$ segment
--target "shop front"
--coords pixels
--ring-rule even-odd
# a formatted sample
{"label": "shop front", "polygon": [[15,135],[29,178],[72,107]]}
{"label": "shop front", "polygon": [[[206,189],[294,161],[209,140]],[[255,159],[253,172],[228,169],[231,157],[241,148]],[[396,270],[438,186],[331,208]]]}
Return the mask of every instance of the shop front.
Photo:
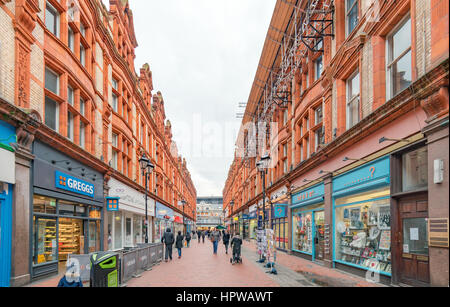
{"label": "shop front", "polygon": [[325,223],[324,204],[324,185],[323,183],[293,194],[292,196],[290,209],[292,213],[292,251],[299,253],[304,258],[314,261],[318,260],[320,261],[324,259],[324,227]]}
{"label": "shop front", "polygon": [[[114,211],[108,211],[108,250],[119,250],[128,247],[135,247],[139,244],[145,242],[145,195],[114,178],[111,178],[108,183],[109,189],[109,197],[118,198],[118,210]],[[152,220],[155,214],[155,200],[149,197],[147,199],[147,208],[148,224],[152,226]],[[152,227],[148,227],[148,241],[152,243]]]}
{"label": "shop front", "polygon": [[249,217],[249,213],[248,209],[242,213],[241,218],[242,225],[241,228],[242,232],[241,233],[243,239],[249,239],[249,226],[250,222]]}
{"label": "shop front", "polygon": [[249,207],[249,239],[255,239],[256,241],[257,221],[257,206],[255,205]]}
{"label": "shop front", "polygon": [[0,287],[6,287],[10,285],[11,265],[12,231],[12,225],[13,187],[15,183],[15,156],[14,149],[9,145],[16,142],[16,131],[14,127],[0,120],[0,161],[2,161],[2,169],[0,172]]}
{"label": "shop front", "polygon": [[184,228],[183,217],[182,215],[175,212],[174,213],[174,225],[175,235],[177,235],[179,231],[180,232],[182,233],[180,234],[184,234]]}
{"label": "shop front", "polygon": [[333,260],[335,267],[363,276],[367,270],[377,273],[389,281],[392,271],[391,256],[391,217],[390,194],[390,157],[386,156],[338,176],[333,179],[333,230],[334,234],[333,247]]}
{"label": "shop front", "polygon": [[33,163],[33,204],[30,217],[31,231],[31,256],[32,278],[34,278],[64,270],[65,262],[70,254],[86,254],[103,249],[103,218],[104,212],[103,175],[53,149],[49,146],[39,142],[35,142],[33,148],[35,159]]}
{"label": "shop front", "polygon": [[174,211],[166,206],[165,206],[157,201],[156,200],[155,231],[155,243],[157,243],[161,242],[161,239],[165,231],[170,227],[171,231],[175,233],[174,222]]}
{"label": "shop front", "polygon": [[287,212],[288,204],[278,203],[272,205],[273,209],[272,215],[272,228],[274,231],[276,249],[287,250],[288,246],[287,247],[288,241],[288,227]]}

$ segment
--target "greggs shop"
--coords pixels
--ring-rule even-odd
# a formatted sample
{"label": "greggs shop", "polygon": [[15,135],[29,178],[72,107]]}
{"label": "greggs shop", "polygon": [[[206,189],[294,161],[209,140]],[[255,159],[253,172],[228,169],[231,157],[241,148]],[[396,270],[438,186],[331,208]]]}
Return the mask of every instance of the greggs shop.
{"label": "greggs shop", "polygon": [[103,245],[103,206],[104,202],[103,187],[103,175],[43,143],[36,141],[33,146],[33,152],[36,158],[33,163],[32,173],[33,187],[33,204],[30,216],[31,229],[30,233],[32,237],[30,241],[32,274],[33,279],[44,275],[65,271],[65,262],[70,254],[86,254],[101,250]]}

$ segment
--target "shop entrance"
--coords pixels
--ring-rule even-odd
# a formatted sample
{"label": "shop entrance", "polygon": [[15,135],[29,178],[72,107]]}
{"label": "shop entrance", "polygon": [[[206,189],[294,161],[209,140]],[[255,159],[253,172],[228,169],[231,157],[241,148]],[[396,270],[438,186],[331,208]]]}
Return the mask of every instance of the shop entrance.
{"label": "shop entrance", "polygon": [[428,226],[427,222],[428,214],[428,198],[426,193],[416,196],[399,199],[399,228],[400,232],[399,241],[400,239],[399,250],[400,260],[398,269],[400,282],[414,286],[425,286],[430,283],[429,264],[428,233]]}
{"label": "shop entrance", "polygon": [[325,218],[324,211],[316,211],[318,212],[314,212],[314,220],[315,230],[314,239],[315,259],[318,260],[323,260],[324,258],[324,241],[325,243],[324,234],[324,230]]}
{"label": "shop entrance", "polygon": [[58,249],[59,271],[64,273],[65,269],[65,264],[70,254],[86,254],[87,252],[85,249],[85,240],[87,237],[84,230],[88,228],[84,226],[89,222],[80,219],[66,218],[59,218],[59,244]]}

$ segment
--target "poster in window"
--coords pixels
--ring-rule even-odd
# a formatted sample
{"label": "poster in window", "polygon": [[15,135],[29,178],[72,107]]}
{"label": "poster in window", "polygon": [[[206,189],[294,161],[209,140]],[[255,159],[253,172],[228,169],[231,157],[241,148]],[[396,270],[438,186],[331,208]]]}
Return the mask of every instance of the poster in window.
{"label": "poster in window", "polygon": [[378,228],[383,229],[390,229],[391,223],[391,217],[390,210],[390,206],[384,206],[379,208],[378,219]]}
{"label": "poster in window", "polygon": [[351,208],[350,215],[351,223],[350,228],[359,228],[360,226],[360,208],[353,208],[352,210]]}
{"label": "poster in window", "polygon": [[391,234],[390,230],[383,230],[381,233],[380,241],[379,245],[379,249],[384,250],[390,250],[391,238]]}

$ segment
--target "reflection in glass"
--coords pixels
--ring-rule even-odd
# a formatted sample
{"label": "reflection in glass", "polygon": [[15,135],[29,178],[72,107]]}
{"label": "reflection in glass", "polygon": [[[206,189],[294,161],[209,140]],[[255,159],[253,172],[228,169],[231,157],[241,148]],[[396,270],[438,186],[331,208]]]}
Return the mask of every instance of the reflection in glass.
{"label": "reflection in glass", "polygon": [[424,147],[408,153],[407,153],[402,156],[402,185],[403,191],[409,191],[421,188],[427,187],[428,183],[428,160],[427,149],[428,148]]}
{"label": "reflection in glass", "polygon": [[424,255],[428,255],[428,241],[427,222],[427,218],[410,218],[408,219],[403,219],[403,251],[404,253]]}

